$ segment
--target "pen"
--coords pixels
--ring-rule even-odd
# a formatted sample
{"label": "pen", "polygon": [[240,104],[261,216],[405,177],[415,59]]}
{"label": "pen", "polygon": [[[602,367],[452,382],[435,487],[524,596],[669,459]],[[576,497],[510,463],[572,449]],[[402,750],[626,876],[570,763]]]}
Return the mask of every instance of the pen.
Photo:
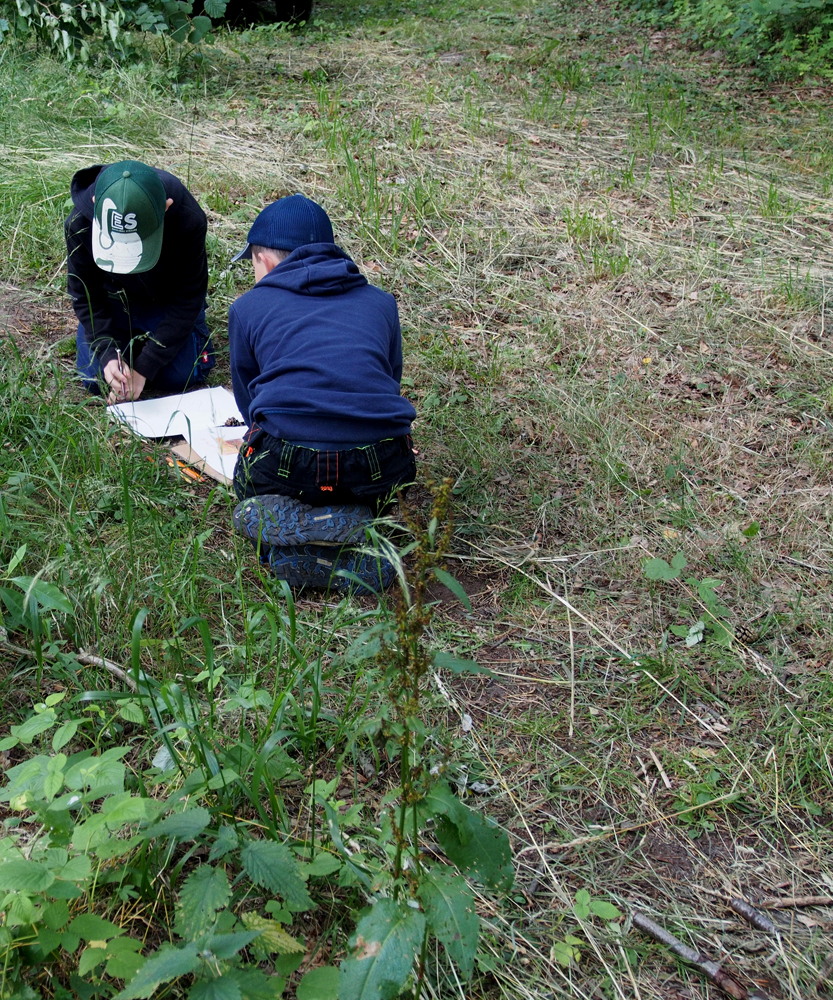
{"label": "pen", "polygon": [[122,353],[118,348],[116,351],[118,364],[118,367],[120,374],[123,374],[123,368]]}

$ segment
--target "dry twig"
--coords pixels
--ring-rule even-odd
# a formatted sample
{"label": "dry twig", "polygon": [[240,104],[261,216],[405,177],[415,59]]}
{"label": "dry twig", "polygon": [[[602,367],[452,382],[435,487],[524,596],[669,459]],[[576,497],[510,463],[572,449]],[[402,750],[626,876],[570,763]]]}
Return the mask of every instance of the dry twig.
{"label": "dry twig", "polygon": [[684,961],[696,968],[724,992],[735,1000],[768,1000],[766,994],[757,989],[750,992],[730,974],[722,970],[719,963],[703,957],[701,953],[686,945],[651,919],[638,912],[634,912],[632,917],[634,926],[655,939]]}
{"label": "dry twig", "polygon": [[[137,685],[133,678],[121,667],[105,658],[81,650],[74,655],[79,663],[86,665],[102,667],[125,684],[133,691],[137,692]],[[34,651],[10,642],[4,636],[0,636],[0,647],[9,650],[17,655],[36,660],[37,656]],[[54,662],[57,657],[47,652],[42,652],[43,658]]]}

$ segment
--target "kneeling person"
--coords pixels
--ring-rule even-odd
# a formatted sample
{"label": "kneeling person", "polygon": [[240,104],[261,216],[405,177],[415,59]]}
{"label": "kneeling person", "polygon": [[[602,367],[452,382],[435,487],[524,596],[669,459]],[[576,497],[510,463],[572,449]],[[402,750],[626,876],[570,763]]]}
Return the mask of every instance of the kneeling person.
{"label": "kneeling person", "polygon": [[97,394],[102,380],[110,387],[108,403],[138,398],[148,382],[155,391],[176,392],[203,381],[215,363],[214,350],[205,318],[205,302],[208,280],[206,246],[207,218],[195,199],[177,177],[137,161],[122,161],[106,167],[99,165],[79,170],[72,179],[71,194],[74,207],[65,224],[68,270],[68,288],[79,323],[77,334],[77,369],[88,390]]}
{"label": "kneeling person", "polygon": [[262,211],[249,231],[247,247],[233,259],[252,259],[256,285],[232,304],[229,314],[230,363],[235,400],[249,427],[235,468],[234,487],[239,499],[278,493],[315,507],[356,502],[381,512],[397,491],[413,482],[416,473],[409,431],[416,412],[400,392],[402,352],[398,310],[393,296],[369,284],[350,257],[335,244],[330,220],[322,207],[299,194],[276,201]]}

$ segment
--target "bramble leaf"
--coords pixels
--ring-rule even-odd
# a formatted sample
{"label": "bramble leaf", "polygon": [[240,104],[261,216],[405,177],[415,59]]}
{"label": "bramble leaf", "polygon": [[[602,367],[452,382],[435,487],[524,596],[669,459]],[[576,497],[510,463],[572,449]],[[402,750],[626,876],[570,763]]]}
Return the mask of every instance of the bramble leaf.
{"label": "bramble leaf", "polygon": [[9,891],[37,893],[42,892],[49,888],[55,880],[55,875],[44,866],[34,861],[20,858],[8,860],[0,863],[0,890]]}

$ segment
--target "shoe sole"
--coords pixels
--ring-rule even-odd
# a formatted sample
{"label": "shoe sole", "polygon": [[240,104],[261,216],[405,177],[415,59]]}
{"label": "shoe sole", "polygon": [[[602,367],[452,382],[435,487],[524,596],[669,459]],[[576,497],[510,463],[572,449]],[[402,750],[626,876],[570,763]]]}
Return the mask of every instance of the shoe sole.
{"label": "shoe sole", "polygon": [[279,495],[261,495],[242,502],[234,509],[233,520],[235,530],[254,541],[270,546],[301,546],[311,544],[336,545],[362,537],[366,526],[373,520],[372,512],[368,506],[355,504],[312,507],[292,498]]}

